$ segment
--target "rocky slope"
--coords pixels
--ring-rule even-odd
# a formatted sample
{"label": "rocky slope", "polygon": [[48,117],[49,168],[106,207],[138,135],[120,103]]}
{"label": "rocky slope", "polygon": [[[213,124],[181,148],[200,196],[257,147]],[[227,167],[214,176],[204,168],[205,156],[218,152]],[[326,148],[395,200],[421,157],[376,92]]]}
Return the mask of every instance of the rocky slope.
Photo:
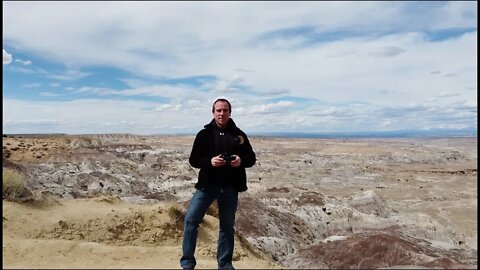
{"label": "rocky slope", "polygon": [[[258,158],[257,164],[247,171],[249,179],[249,191],[241,194],[236,227],[240,242],[259,256],[265,256],[287,268],[393,268],[404,267],[477,268],[477,138],[327,140],[323,139],[288,139],[253,137],[251,141]],[[27,176],[27,186],[33,193],[68,199],[78,199],[103,196],[117,196],[124,202],[147,205],[159,203],[175,203],[185,206],[191,196],[198,171],[187,163],[194,137],[118,135],[3,137],[3,166],[15,167]],[[88,230],[87,224],[76,225],[78,230]],[[148,238],[136,237],[139,241],[148,243]],[[127,223],[123,227],[131,229],[134,224]],[[103,242],[94,238],[88,239],[93,242]]]}

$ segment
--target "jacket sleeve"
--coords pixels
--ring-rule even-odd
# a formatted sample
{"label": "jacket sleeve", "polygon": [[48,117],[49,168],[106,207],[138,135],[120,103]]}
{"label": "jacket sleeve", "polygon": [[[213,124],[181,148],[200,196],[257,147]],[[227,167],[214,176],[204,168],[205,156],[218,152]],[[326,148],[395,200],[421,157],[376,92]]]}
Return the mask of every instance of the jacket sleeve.
{"label": "jacket sleeve", "polygon": [[256,156],[250,143],[245,133],[242,134],[245,140],[241,148],[240,154],[241,162],[241,166],[245,168],[248,168],[253,166],[256,162]]}
{"label": "jacket sleeve", "polygon": [[211,152],[206,149],[206,148],[208,144],[206,140],[208,136],[207,135],[206,130],[201,130],[197,135],[194,142],[189,160],[190,165],[196,168],[208,168],[212,167],[211,162],[211,158],[212,158],[209,153]]}

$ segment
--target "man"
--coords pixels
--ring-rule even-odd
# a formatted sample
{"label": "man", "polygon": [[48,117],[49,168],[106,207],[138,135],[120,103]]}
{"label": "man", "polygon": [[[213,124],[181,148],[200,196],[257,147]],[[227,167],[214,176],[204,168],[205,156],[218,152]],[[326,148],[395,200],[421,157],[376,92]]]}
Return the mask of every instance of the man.
{"label": "man", "polygon": [[219,216],[219,234],[217,252],[218,269],[233,269],[232,261],[234,246],[234,226],[238,200],[238,193],[247,190],[245,168],[252,167],[256,161],[256,156],[245,133],[239,129],[230,117],[232,111],[230,102],[225,99],[217,99],[212,106],[212,111],[214,119],[197,134],[192,149],[189,161],[192,166],[200,169],[197,182],[195,186],[196,190],[192,198],[185,217],[183,242],[182,246],[183,254],[179,262],[183,269],[193,269],[197,263],[194,256],[196,245],[198,228],[207,210],[214,200],[217,200]]}

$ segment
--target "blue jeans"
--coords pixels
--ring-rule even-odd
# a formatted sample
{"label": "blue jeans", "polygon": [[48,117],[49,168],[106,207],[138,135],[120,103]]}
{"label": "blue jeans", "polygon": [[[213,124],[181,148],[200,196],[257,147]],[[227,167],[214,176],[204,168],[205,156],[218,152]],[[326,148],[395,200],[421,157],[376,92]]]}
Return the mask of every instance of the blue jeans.
{"label": "blue jeans", "polygon": [[182,247],[183,253],[180,262],[182,268],[194,268],[196,264],[194,255],[197,241],[198,227],[210,206],[216,198],[217,199],[219,215],[219,234],[217,252],[217,260],[219,268],[227,268],[232,267],[232,261],[234,246],[234,229],[235,217],[238,201],[238,192],[232,188],[221,189],[223,188],[212,187],[207,189],[197,189],[193,196],[187,211],[184,222],[184,231]]}

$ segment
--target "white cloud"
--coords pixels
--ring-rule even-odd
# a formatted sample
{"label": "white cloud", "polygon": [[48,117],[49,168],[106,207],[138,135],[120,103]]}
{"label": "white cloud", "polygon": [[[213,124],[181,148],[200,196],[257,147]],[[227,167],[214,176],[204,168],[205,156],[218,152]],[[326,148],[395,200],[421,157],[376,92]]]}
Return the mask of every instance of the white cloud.
{"label": "white cloud", "polygon": [[[4,119],[3,128],[9,133],[37,133],[60,132],[75,134],[80,133],[106,133],[125,132],[139,134],[172,133],[195,133],[212,119],[211,109],[212,99],[198,100],[185,98],[182,103],[160,103],[144,101],[89,99],[68,101],[47,102],[4,99]],[[248,132],[292,131],[315,132],[376,130],[437,128],[442,125],[471,127],[477,120],[477,105],[475,101],[466,101],[451,103],[446,107],[435,104],[420,106],[404,106],[388,107],[365,105],[345,106],[335,106],[315,104],[299,111],[300,104],[288,101],[262,104],[251,100],[243,103],[231,98],[233,108],[232,117],[241,128]]]}
{"label": "white cloud", "polygon": [[49,78],[57,80],[64,80],[62,81],[69,80],[75,80],[83,78],[90,75],[90,73],[84,72],[77,70],[68,70],[62,74],[54,74],[49,72],[43,71],[41,72],[45,74],[47,78]]}
{"label": "white cloud", "polygon": [[406,52],[406,50],[395,46],[387,46],[379,49],[370,53],[371,55],[381,57],[393,57],[405,52]]}
{"label": "white cloud", "polygon": [[12,55],[5,51],[5,49],[3,49],[3,65],[10,64],[12,61]]}
{"label": "white cloud", "polygon": [[445,18],[445,20],[439,19],[435,21],[437,28],[452,28],[471,27],[477,24],[477,1],[449,1],[439,9],[437,15],[436,13],[437,18]]}
{"label": "white cloud", "polygon": [[90,95],[92,94],[100,96],[107,96],[118,95],[119,93],[120,92],[112,89],[105,88],[91,87],[86,86],[76,89],[74,89],[68,90],[72,93],[82,95]]}
{"label": "white cloud", "polygon": [[167,110],[155,111],[157,104],[151,102],[93,99],[88,99],[60,102],[28,101],[9,99],[4,99],[4,116],[3,129],[9,133],[68,133],[72,134],[85,133],[125,133],[143,134],[189,132],[198,131],[210,117],[209,104],[204,104],[204,113],[188,114],[188,111],[180,113],[176,110]]}
{"label": "white cloud", "polygon": [[26,83],[22,85],[23,87],[28,88],[37,88],[43,85],[41,84],[43,83]]}
{"label": "white cloud", "polygon": [[461,96],[459,93],[447,93],[443,92],[441,93],[440,93],[436,96],[442,98],[447,98]]}
{"label": "white cloud", "polygon": [[[234,116],[251,128],[344,128],[348,126],[366,129],[385,123],[393,123],[398,114],[410,115],[412,108],[426,108],[435,103],[437,114],[456,103],[477,99],[477,30],[450,38],[432,41],[431,31],[467,28],[476,29],[477,21],[476,2],[358,2],[147,2],[143,3],[129,2],[8,2],[4,2],[4,43],[63,67],[66,71],[48,69],[35,61],[35,66],[11,66],[18,71],[51,79],[43,84],[50,85],[43,93],[54,97],[54,84],[60,79],[67,90],[64,94],[78,97],[97,96],[101,99],[95,101],[99,108],[106,107],[115,99],[141,99],[164,100],[165,103],[145,103],[152,114],[180,112],[205,117],[191,118],[202,123],[211,116],[208,108],[215,97],[224,96],[232,100]],[[95,68],[106,67],[132,74],[116,78],[104,78],[122,82],[126,87],[92,82]],[[213,78],[200,83],[159,83],[159,78],[173,79],[198,76]],[[286,96],[317,100],[322,106],[306,105],[288,100],[271,102],[267,98],[282,98]],[[163,128],[199,125],[172,114]],[[66,110],[65,114],[78,112],[72,111],[75,106],[83,106],[81,100],[71,102],[72,110]],[[119,123],[111,112],[112,119],[101,116],[103,123]],[[117,110],[118,113],[130,114],[142,118],[137,111]],[[64,103],[37,103],[43,106],[58,106],[63,109]],[[146,117],[152,121],[143,128],[152,127],[159,119]],[[257,115],[253,124],[248,120],[252,113]],[[370,119],[373,111],[379,119]],[[358,103],[367,104],[363,106],[351,105]],[[122,106],[131,104],[124,100]],[[39,22],[38,17],[48,18]],[[23,119],[19,112],[16,119]],[[80,119],[89,119],[87,114]],[[390,111],[383,108],[397,108]]]}
{"label": "white cloud", "polygon": [[295,103],[290,101],[280,101],[276,103],[274,103],[264,104],[252,106],[247,112],[253,114],[261,114],[282,113],[286,113],[295,106]]}
{"label": "white cloud", "polygon": [[[346,29],[370,30],[410,23],[403,15],[401,7],[407,4],[337,2],[333,3],[309,2],[298,3],[288,2],[283,3],[211,2],[200,3],[184,2],[150,2],[138,4],[131,2],[98,2],[85,4],[77,3],[45,2],[38,4],[9,2],[4,4],[5,12],[4,20],[6,25],[4,33],[5,39],[17,42],[24,47],[48,54],[51,59],[77,65],[95,64],[100,65],[112,65],[133,71],[161,75],[190,75],[202,72],[217,73],[225,67],[239,63],[249,64],[232,69],[242,68],[248,69],[254,67],[249,60],[262,61],[279,55],[281,60],[286,52],[269,53],[270,48],[261,59],[256,59],[257,54],[246,47],[248,41],[266,32],[296,26],[309,25],[323,31],[334,31]],[[442,13],[441,21],[457,21],[458,14]],[[40,23],[35,19],[39,13],[48,19]],[[436,27],[433,22],[430,26],[426,23],[418,27],[427,28]],[[304,39],[305,36],[298,35],[292,39]],[[207,70],[201,68],[203,63],[207,63]],[[33,26],[37,35],[31,35]],[[17,17],[27,18],[18,22]],[[55,27],[55,35],[50,31]],[[213,71],[208,66],[216,66]],[[422,14],[423,18],[429,14]],[[156,58],[160,61],[151,61]]]}
{"label": "white cloud", "polygon": [[44,76],[45,78],[64,81],[68,81],[77,80],[88,76],[92,74],[89,73],[71,69],[60,72],[51,72],[45,69],[46,68],[36,67],[32,67],[29,65],[23,65],[19,67],[12,67],[12,69],[18,72],[26,74],[31,74],[36,75],[38,74]]}
{"label": "white cloud", "polygon": [[25,60],[17,59],[14,61],[17,63],[19,63],[26,66],[30,65],[33,63],[29,60]]}
{"label": "white cloud", "polygon": [[173,110],[176,111],[180,111],[182,109],[182,105],[180,104],[163,104],[154,109],[157,111],[169,111]]}

